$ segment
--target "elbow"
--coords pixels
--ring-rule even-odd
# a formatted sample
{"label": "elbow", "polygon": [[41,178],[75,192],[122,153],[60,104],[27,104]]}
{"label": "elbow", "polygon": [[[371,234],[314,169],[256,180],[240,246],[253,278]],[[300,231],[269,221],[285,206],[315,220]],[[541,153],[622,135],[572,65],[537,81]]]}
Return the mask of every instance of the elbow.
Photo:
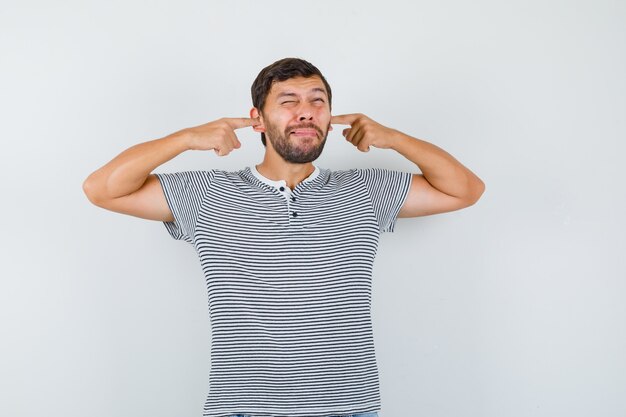
{"label": "elbow", "polygon": [[85,195],[90,202],[95,205],[101,207],[102,205],[102,199],[99,192],[99,188],[93,179],[91,175],[82,183],[82,189]]}
{"label": "elbow", "polygon": [[461,205],[461,208],[469,207],[477,203],[483,194],[485,190],[485,186],[484,182],[477,177],[475,177],[467,184],[466,189],[464,196],[459,198],[459,201]]}
{"label": "elbow", "polygon": [[471,186],[469,195],[468,200],[470,206],[475,204],[481,197],[484,193],[486,187],[484,183],[480,178],[476,177]]}

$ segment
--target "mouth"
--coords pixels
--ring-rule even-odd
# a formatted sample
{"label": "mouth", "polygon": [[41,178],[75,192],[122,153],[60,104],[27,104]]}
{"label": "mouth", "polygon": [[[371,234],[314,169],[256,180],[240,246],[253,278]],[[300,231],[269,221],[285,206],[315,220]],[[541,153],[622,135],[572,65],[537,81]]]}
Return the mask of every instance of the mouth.
{"label": "mouth", "polygon": [[296,129],[289,134],[291,134],[300,137],[311,137],[309,136],[317,137],[317,131],[314,129],[306,128],[302,128],[304,129]]}

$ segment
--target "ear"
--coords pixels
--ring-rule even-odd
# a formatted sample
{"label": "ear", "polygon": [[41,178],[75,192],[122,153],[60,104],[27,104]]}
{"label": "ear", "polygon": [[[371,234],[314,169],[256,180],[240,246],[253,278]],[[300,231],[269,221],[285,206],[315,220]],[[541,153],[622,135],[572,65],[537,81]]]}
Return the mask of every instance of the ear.
{"label": "ear", "polygon": [[259,111],[258,111],[256,107],[253,107],[250,111],[250,117],[254,119],[259,118],[261,124],[254,126],[252,126],[254,131],[257,132],[261,133],[265,133],[266,130],[264,124],[263,118]]}

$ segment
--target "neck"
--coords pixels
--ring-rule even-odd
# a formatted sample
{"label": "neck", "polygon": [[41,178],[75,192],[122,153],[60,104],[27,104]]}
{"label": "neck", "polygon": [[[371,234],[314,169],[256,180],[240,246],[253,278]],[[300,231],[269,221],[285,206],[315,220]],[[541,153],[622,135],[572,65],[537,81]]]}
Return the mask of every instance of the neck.
{"label": "neck", "polygon": [[299,164],[286,162],[279,155],[266,152],[263,162],[256,166],[258,172],[265,177],[274,181],[285,180],[288,187],[293,190],[297,185],[313,173],[315,168],[312,162]]}

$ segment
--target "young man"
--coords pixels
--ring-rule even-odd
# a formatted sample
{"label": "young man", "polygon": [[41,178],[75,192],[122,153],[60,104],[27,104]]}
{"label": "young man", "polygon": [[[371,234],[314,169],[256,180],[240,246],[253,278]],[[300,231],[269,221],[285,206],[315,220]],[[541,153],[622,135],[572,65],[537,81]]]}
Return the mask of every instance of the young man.
{"label": "young man", "polygon": [[[397,218],[422,216],[461,209],[476,203],[485,189],[482,181],[453,157],[436,146],[380,124],[362,114],[331,115],[332,90],[321,72],[308,61],[286,57],[261,70],[252,86],[253,107],[248,118],[223,118],[131,147],[89,176],[83,185],[90,202],[109,210],[163,222],[171,236],[195,245],[207,282],[212,341],[209,393],[204,408],[204,417],[227,417],[241,413],[252,417],[373,416],[380,408],[379,384],[370,313],[372,270],[380,233],[393,231]],[[422,174],[372,168],[331,171],[312,164],[320,156],[332,124],[348,125],[342,135],[359,150],[366,153],[371,146],[394,150],[417,165]],[[234,131],[248,126],[260,133],[266,149],[261,164],[232,172],[214,169],[163,174],[150,174],[158,166],[187,150],[213,150],[221,157],[242,146]]]}

